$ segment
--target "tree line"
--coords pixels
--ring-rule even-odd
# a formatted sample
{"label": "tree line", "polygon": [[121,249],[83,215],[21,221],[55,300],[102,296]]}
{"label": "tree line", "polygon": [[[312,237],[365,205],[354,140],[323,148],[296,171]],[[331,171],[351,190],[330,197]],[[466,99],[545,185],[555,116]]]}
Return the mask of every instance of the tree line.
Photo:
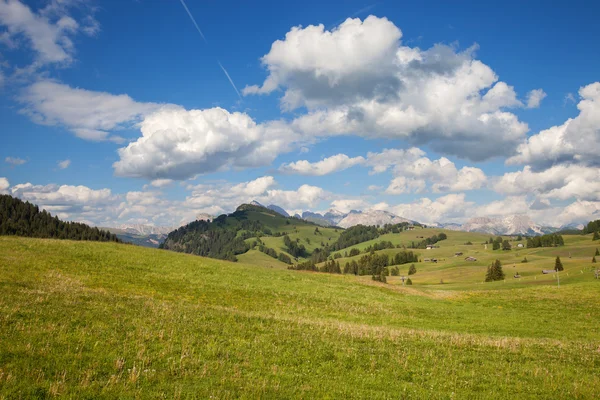
{"label": "tree line", "polygon": [[548,234],[540,236],[532,237],[528,237],[526,244],[527,248],[550,247],[556,247],[564,245],[564,240],[561,234],[552,233],[554,234]]}
{"label": "tree line", "polygon": [[122,242],[116,235],[104,230],[81,223],[63,221],[44,210],[40,211],[39,207],[30,203],[8,195],[0,195],[0,235],[9,235],[42,238],[47,238],[111,242]]}

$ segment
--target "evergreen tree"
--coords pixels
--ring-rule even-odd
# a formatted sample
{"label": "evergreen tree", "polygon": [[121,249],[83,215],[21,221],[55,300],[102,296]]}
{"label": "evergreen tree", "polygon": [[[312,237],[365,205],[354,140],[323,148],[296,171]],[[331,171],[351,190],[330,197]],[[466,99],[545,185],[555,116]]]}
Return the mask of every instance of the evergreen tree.
{"label": "evergreen tree", "polygon": [[600,256],[600,252],[597,247],[596,250],[595,254],[596,256]]}
{"label": "evergreen tree", "polygon": [[522,261],[522,263],[527,263],[528,261],[526,256]]}
{"label": "evergreen tree", "polygon": [[509,240],[504,240],[502,243],[502,250],[511,250],[511,246],[509,242],[507,241]]}
{"label": "evergreen tree", "polygon": [[501,263],[497,258],[488,268],[486,274],[485,281],[488,282],[503,280],[505,277],[505,275],[502,269]]}
{"label": "evergreen tree", "polygon": [[406,285],[413,285],[412,281],[409,277],[406,282]]}
{"label": "evergreen tree", "polygon": [[493,244],[493,250],[497,250],[500,249],[500,243],[496,241],[494,241]]}
{"label": "evergreen tree", "polygon": [[595,231],[593,235],[592,241],[593,239],[593,241],[600,240],[600,236],[598,232],[599,231]]}
{"label": "evergreen tree", "polygon": [[563,271],[564,269],[561,261],[559,256],[556,257],[555,266],[555,270],[558,271]]}
{"label": "evergreen tree", "polygon": [[516,240],[518,241],[522,241],[522,236],[523,235],[519,234]]}
{"label": "evergreen tree", "polygon": [[592,263],[596,263],[596,260],[595,255],[592,259]]}
{"label": "evergreen tree", "polygon": [[417,272],[416,268],[414,264],[411,264],[410,269],[409,267],[408,275],[412,275],[416,273]]}

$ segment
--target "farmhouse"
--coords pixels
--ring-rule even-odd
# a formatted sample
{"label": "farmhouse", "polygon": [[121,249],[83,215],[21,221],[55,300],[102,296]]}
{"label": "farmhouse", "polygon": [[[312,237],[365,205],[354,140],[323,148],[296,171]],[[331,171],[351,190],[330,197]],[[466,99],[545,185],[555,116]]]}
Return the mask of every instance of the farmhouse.
{"label": "farmhouse", "polygon": [[542,270],[542,273],[545,274],[551,274],[557,272],[554,270]]}
{"label": "farmhouse", "polygon": [[428,250],[434,249],[435,248],[439,248],[439,246],[435,245],[427,245],[426,248]]}
{"label": "farmhouse", "polygon": [[514,278],[521,278],[521,275],[517,274],[516,275],[515,273]]}
{"label": "farmhouse", "polygon": [[478,260],[474,257],[470,256],[468,257],[466,257],[465,260],[468,261],[476,261]]}
{"label": "farmhouse", "polygon": [[524,247],[523,243],[518,243],[517,246],[519,248],[523,248]]}

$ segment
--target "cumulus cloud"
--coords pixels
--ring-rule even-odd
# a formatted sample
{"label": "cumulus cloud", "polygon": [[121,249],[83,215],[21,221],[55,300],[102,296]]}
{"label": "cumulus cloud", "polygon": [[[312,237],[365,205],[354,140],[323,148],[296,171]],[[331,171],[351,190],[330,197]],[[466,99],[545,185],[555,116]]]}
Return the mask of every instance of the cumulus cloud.
{"label": "cumulus cloud", "polygon": [[65,127],[82,139],[94,141],[112,140],[119,142],[123,140],[119,137],[110,135],[110,131],[129,128],[139,121],[146,115],[160,108],[160,105],[153,103],[140,103],[135,101],[127,95],[115,95],[104,92],[97,92],[76,88],[51,80],[41,80],[27,87],[18,98],[25,105],[21,112],[27,115],[37,124]]}
{"label": "cumulus cloud", "polygon": [[530,91],[527,96],[527,108],[539,108],[541,101],[548,95],[542,90],[544,89],[536,89]]}
{"label": "cumulus cloud", "polygon": [[600,82],[596,82],[580,88],[579,95],[581,99],[577,105],[579,115],[566,121],[561,125],[554,126],[530,137],[524,142],[518,146],[518,154],[508,159],[507,164],[529,164],[536,170],[544,169],[556,164],[569,163],[598,167],[600,163],[598,155],[600,151]]}
{"label": "cumulus cloud", "polygon": [[279,171],[286,174],[293,174],[313,176],[321,176],[344,170],[357,165],[364,163],[365,159],[360,156],[351,158],[344,154],[338,154],[314,163],[312,163],[306,160],[302,160],[280,166]]}
{"label": "cumulus cloud", "polygon": [[74,1],[50,1],[45,8],[34,10],[17,0],[0,0],[0,25],[6,28],[4,42],[10,44],[14,48],[24,43],[36,53],[35,62],[38,66],[49,63],[67,65],[73,61],[74,49],[73,38],[77,33],[81,32],[87,35],[95,35],[99,29],[99,25],[93,16],[93,8],[86,8],[87,14],[80,23],[69,15],[69,9],[75,6],[81,6],[86,3]]}
{"label": "cumulus cloud", "polygon": [[160,188],[168,186],[173,183],[173,180],[169,179],[156,179],[151,182],[151,185],[155,187]]}
{"label": "cumulus cloud", "polygon": [[285,124],[276,121],[258,124],[247,114],[238,112],[231,113],[221,108],[216,108],[201,110],[188,110],[172,107],[159,110],[145,117],[140,124],[142,136],[119,151],[120,160],[113,164],[116,175],[152,179],[186,179],[199,174],[217,171],[232,167],[241,168],[269,165],[282,152],[291,150],[296,136]]}
{"label": "cumulus cloud", "polygon": [[367,137],[405,138],[416,144],[428,143],[435,151],[466,157],[476,161],[512,154],[516,144],[524,138],[529,126],[505,109],[522,106],[513,88],[500,80],[491,68],[474,58],[474,47],[461,52],[452,46],[436,45],[426,50],[401,45],[402,32],[388,19],[371,16],[362,21],[358,19],[349,19],[330,32],[322,26],[295,27],[286,34],[285,39],[276,41],[262,60],[269,74],[262,85],[249,86],[244,89],[245,94],[267,94],[279,89],[283,90],[281,105],[285,111],[307,106],[309,113],[293,120],[293,125],[302,131],[317,136],[343,134],[355,134]]}
{"label": "cumulus cloud", "polygon": [[428,159],[425,152],[417,148],[411,148],[406,150],[386,149],[379,153],[368,153],[366,164],[372,168],[371,173],[381,173],[391,168],[395,176],[386,190],[387,194],[419,193],[424,191],[430,182],[431,190],[436,193],[443,192],[456,192],[479,189],[485,185],[487,178],[485,174],[481,169],[467,166],[458,169],[454,163],[445,157],[435,160]]}
{"label": "cumulus cloud", "polygon": [[25,164],[27,161],[27,160],[19,158],[20,157],[6,157],[5,160],[5,162],[14,166],[17,166]]}
{"label": "cumulus cloud", "polygon": [[550,199],[567,200],[571,199],[600,201],[600,169],[593,167],[588,167],[580,165],[557,165],[539,172],[526,165],[521,171],[507,173],[500,177],[494,185],[494,190],[504,195],[524,195],[533,194],[543,199]]}
{"label": "cumulus cloud", "polygon": [[323,200],[330,198],[330,194],[321,188],[309,185],[302,185],[296,190],[287,190],[277,189],[277,183],[273,177],[265,176],[254,180],[237,184],[224,183],[210,184],[204,184],[188,187],[193,193],[185,199],[186,204],[201,208],[208,207],[218,203],[223,211],[235,209],[239,204],[248,203],[254,200],[266,205],[271,204],[276,204],[288,210],[314,208]]}
{"label": "cumulus cloud", "polygon": [[336,210],[347,213],[353,210],[360,210],[371,209],[371,204],[364,199],[357,198],[359,199],[337,199],[331,202],[331,207]]}
{"label": "cumulus cloud", "polygon": [[473,209],[474,203],[465,200],[465,193],[449,194],[438,198],[434,200],[427,198],[423,198],[411,203],[406,203],[390,206],[388,210],[399,216],[427,224],[433,224],[441,221],[448,222],[462,222],[466,219],[469,210]]}
{"label": "cumulus cloud", "polygon": [[62,169],[66,169],[70,166],[71,162],[71,160],[67,159],[66,160],[60,161],[57,163],[59,168]]}
{"label": "cumulus cloud", "polygon": [[0,194],[7,194],[10,186],[8,179],[4,177],[0,177]]}

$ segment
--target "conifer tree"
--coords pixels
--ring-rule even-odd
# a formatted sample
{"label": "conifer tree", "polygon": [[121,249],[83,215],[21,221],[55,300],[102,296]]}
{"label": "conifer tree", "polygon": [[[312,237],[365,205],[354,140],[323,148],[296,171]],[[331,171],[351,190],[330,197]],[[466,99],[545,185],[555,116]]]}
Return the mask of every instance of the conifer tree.
{"label": "conifer tree", "polygon": [[417,272],[416,268],[414,264],[411,264],[410,269],[409,267],[408,275],[412,275],[416,273]]}
{"label": "conifer tree", "polygon": [[595,256],[600,256],[600,250],[599,252],[598,248],[596,248]]}
{"label": "conifer tree", "polygon": [[505,276],[504,272],[503,272],[500,260],[497,259],[488,267],[485,279],[486,282],[489,282],[502,280],[506,277]]}
{"label": "conifer tree", "polygon": [[600,236],[598,232],[599,231],[595,231],[592,239],[593,241],[600,240]]}
{"label": "conifer tree", "polygon": [[563,271],[564,269],[561,261],[559,256],[556,257],[555,266],[555,270],[558,271]]}
{"label": "conifer tree", "polygon": [[592,259],[592,263],[596,263],[596,260],[595,255]]}

